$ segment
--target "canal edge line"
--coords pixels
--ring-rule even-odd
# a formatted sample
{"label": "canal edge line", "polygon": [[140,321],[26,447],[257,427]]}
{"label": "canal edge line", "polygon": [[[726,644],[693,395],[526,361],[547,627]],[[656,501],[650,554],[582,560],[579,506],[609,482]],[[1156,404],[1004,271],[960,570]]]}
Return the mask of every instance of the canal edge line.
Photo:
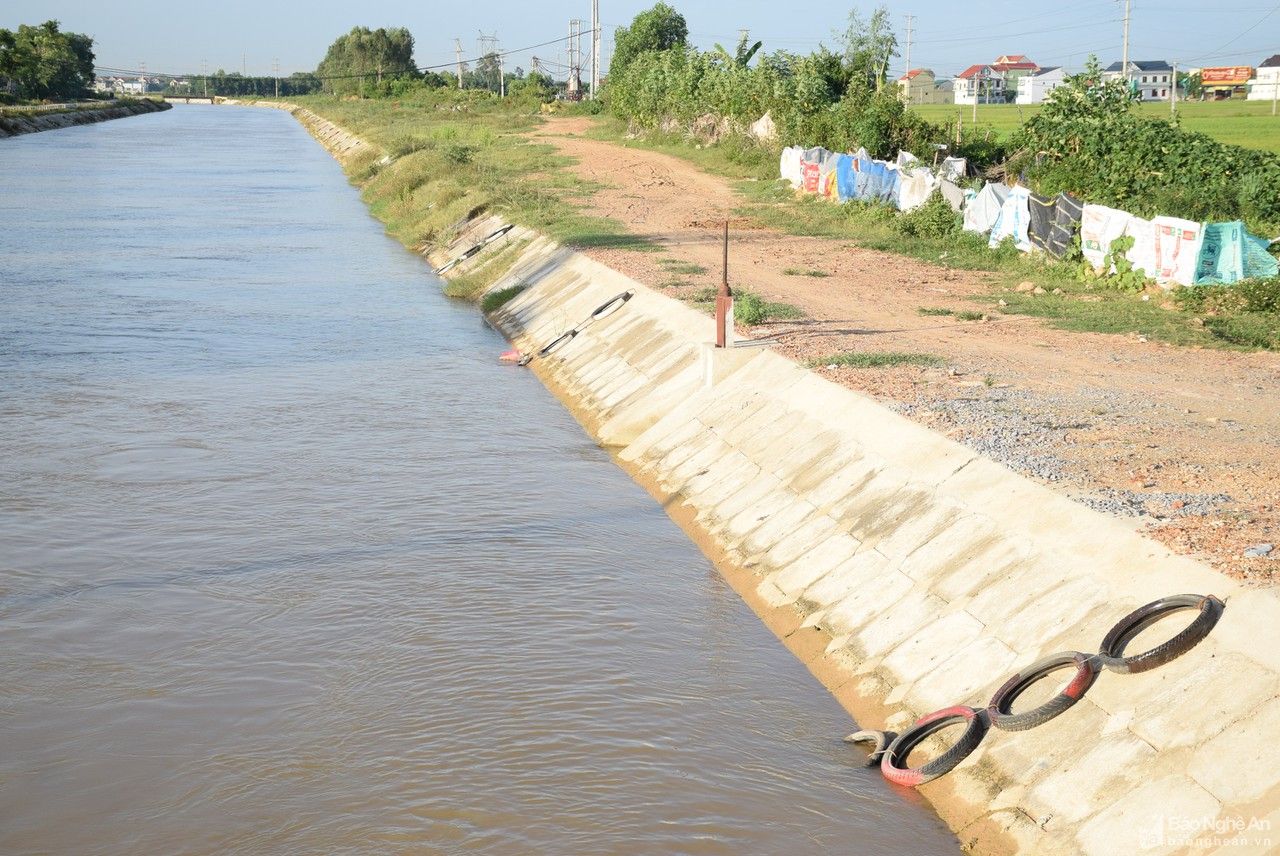
{"label": "canal edge line", "polygon": [[101,122],[172,109],[172,104],[145,99],[125,104],[55,113],[36,114],[29,116],[16,116],[0,117],[0,138],[9,137]]}
{"label": "canal edge line", "polygon": [[[1209,638],[1177,661],[1143,675],[1102,674],[1088,695],[1062,716],[1031,732],[993,732],[954,773],[920,788],[971,852],[1116,853],[1189,851],[1198,824],[1212,826],[1201,838],[1250,822],[1280,843],[1280,772],[1271,761],[1268,738],[1280,727],[1280,600],[1270,591],[1247,588],[1142,536],[1121,522],[1086,508],[765,349],[714,351],[712,319],[518,225],[494,246],[522,240],[515,262],[488,290],[524,289],[488,316],[524,353],[536,353],[622,291],[636,294],[623,308],[584,327],[558,350],[531,363],[538,376],[627,471],[656,497],[769,626],[864,726],[902,730],[923,713],[960,702],[981,708],[1010,673],[1058,650],[1094,651],[1113,623],[1141,604],[1182,591],[1218,595],[1227,609]],[[359,145],[352,135],[310,112],[281,103],[341,160]],[[463,228],[454,249],[477,244],[505,223],[481,216]],[[484,263],[484,252],[455,266],[450,276]],[[1222,853],[1266,852],[1227,844]],[[453,258],[437,252],[430,260],[440,266]]]}

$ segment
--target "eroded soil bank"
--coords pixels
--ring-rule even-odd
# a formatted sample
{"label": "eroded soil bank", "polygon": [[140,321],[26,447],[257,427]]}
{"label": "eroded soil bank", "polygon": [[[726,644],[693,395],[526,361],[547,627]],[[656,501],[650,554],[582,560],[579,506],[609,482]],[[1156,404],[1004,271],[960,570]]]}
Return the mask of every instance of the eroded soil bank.
{"label": "eroded soil bank", "polygon": [[95,123],[172,109],[172,104],[146,99],[116,105],[26,116],[16,116],[0,117],[0,137],[8,137]]}

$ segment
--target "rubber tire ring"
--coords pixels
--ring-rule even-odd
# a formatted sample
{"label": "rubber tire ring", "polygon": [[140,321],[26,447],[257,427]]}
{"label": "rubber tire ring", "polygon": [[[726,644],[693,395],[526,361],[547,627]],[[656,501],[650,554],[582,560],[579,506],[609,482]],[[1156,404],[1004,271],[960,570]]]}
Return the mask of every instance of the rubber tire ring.
{"label": "rubber tire ring", "polygon": [[495,231],[489,235],[483,240],[482,245],[486,245],[501,236],[505,234],[514,228],[514,224],[508,224]]}
{"label": "rubber tire ring", "polygon": [[[1217,623],[1224,609],[1224,603],[1213,595],[1184,594],[1162,598],[1139,608],[1120,620],[1104,638],[1098,658],[1108,670],[1123,674],[1136,674],[1162,666],[1185,653],[1205,638]],[[1142,631],[1170,613],[1188,609],[1196,609],[1200,612],[1192,623],[1170,639],[1150,650],[1131,656],[1123,656],[1126,645]]]}
{"label": "rubber tire ring", "polygon": [[[1100,664],[1097,659],[1081,652],[1067,651],[1046,657],[1019,671],[995,692],[987,708],[988,716],[993,726],[1003,731],[1023,731],[1042,725],[1064,712],[1076,703],[1094,683],[1100,669]],[[1071,665],[1075,666],[1076,674],[1072,681],[1059,693],[1042,705],[1022,713],[1011,713],[1012,703],[1028,688],[1049,674]]]}
{"label": "rubber tire ring", "polygon": [[619,294],[597,307],[591,314],[589,320],[598,320],[611,314],[631,299],[634,295],[634,291],[629,290]]}
{"label": "rubber tire ring", "polygon": [[892,743],[898,736],[896,732],[890,731],[868,730],[860,730],[843,738],[844,742],[856,744],[869,744],[871,748],[865,766],[872,767],[878,766],[881,762],[882,757]]}
{"label": "rubber tire ring", "polygon": [[[893,783],[909,787],[915,787],[941,777],[952,770],[975,750],[987,733],[989,725],[985,710],[978,710],[967,706],[959,705],[938,710],[923,717],[896,738],[881,758],[881,774]],[[967,722],[967,727],[957,742],[941,755],[918,768],[905,766],[909,754],[923,740],[936,732],[959,722]]]}
{"label": "rubber tire ring", "polygon": [[554,340],[546,345],[538,352],[538,356],[545,357],[578,335],[578,331],[576,328],[562,334]]}

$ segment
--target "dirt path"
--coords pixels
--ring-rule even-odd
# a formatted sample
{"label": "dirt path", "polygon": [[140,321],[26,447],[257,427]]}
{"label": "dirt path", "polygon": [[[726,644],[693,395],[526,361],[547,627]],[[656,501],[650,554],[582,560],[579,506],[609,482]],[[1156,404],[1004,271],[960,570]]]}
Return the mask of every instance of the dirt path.
{"label": "dirt path", "polygon": [[[777,338],[776,350],[803,362],[843,351],[904,351],[934,354],[946,360],[943,368],[818,368],[835,382],[874,395],[891,407],[1101,510],[1128,517],[1179,552],[1200,556],[1225,572],[1261,583],[1280,582],[1280,548],[1268,558],[1245,558],[1247,547],[1280,541],[1280,406],[1280,354],[1184,349],[1129,336],[1065,332],[1026,316],[1002,315],[968,299],[993,288],[984,274],[953,270],[828,239],[797,237],[734,222],[729,276],[733,285],[802,309],[806,319],[762,325],[749,334]],[[551,119],[534,134],[577,160],[575,173],[606,186],[589,199],[591,212],[617,220],[661,245],[660,252],[592,248],[587,255],[683,299],[718,282],[721,250],[719,227],[743,201],[727,182],[674,157],[582,137],[592,120],[574,117]],[[984,310],[992,320],[980,322],[920,316],[919,307]],[[794,274],[796,270],[825,272],[822,278]]]}

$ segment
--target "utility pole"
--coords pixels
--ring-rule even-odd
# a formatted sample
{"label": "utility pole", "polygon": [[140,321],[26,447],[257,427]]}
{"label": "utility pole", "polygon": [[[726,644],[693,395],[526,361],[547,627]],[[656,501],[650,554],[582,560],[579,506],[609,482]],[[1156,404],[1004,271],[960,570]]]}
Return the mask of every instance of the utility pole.
{"label": "utility pole", "polygon": [[242,77],[247,76],[247,54],[242,51]]}
{"label": "utility pole", "polygon": [[146,72],[146,65],[145,61],[140,61],[139,67],[141,78],[141,90],[140,94],[144,97],[148,94],[148,86]]}
{"label": "utility pole", "polygon": [[592,0],[592,64],[591,87],[591,96],[593,100],[599,97],[598,92],[600,84],[600,52],[601,38],[599,14],[599,0]]}
{"label": "utility pole", "polygon": [[459,38],[455,38],[455,44],[457,68],[458,89],[464,89],[463,80],[463,71],[462,48],[461,43]]}
{"label": "utility pole", "polygon": [[1172,78],[1173,84],[1170,91],[1170,104],[1171,118],[1176,117],[1176,109],[1178,81],[1177,62],[1172,63]]}
{"label": "utility pole", "polygon": [[1131,8],[1131,0],[1124,0],[1125,6],[1123,24],[1122,73],[1126,88],[1129,89],[1129,43]]}
{"label": "utility pole", "polygon": [[916,17],[909,14],[905,16],[906,18],[906,49],[905,53],[906,69],[906,73],[909,75],[912,69],[911,62],[911,51],[913,31],[913,23]]}
{"label": "utility pole", "polygon": [[279,99],[279,61],[277,57],[273,61],[274,84],[275,98]]}
{"label": "utility pole", "polygon": [[572,101],[578,99],[581,81],[580,66],[580,21],[572,18],[569,23],[568,56],[568,78],[566,88],[566,93]]}
{"label": "utility pole", "polygon": [[505,98],[505,73],[504,68],[505,64],[503,54],[499,48],[497,52],[499,76],[499,92],[500,98]]}

